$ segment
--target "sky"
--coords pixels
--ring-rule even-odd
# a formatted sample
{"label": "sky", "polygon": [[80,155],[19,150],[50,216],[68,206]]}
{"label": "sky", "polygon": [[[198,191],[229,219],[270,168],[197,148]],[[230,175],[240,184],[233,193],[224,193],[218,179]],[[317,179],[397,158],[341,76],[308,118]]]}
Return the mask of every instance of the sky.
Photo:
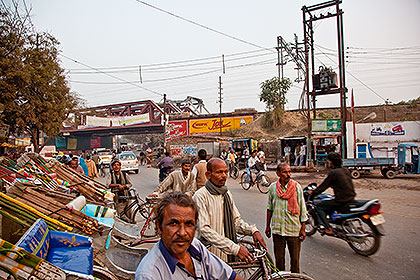
{"label": "sky", "polygon": [[[32,21],[37,31],[50,32],[60,43],[62,67],[66,70],[70,88],[86,101],[87,107],[152,99],[157,102],[162,102],[164,92],[169,100],[182,100],[189,96],[201,98],[209,111],[215,113],[219,111],[219,76],[221,76],[223,97],[222,112],[230,112],[239,108],[255,108],[259,111],[265,111],[265,104],[259,100],[260,83],[278,75],[276,46],[278,35],[291,44],[296,34],[300,43],[303,39],[302,8],[327,1],[292,0],[232,1],[152,0],[71,0],[25,0],[32,9]],[[420,97],[420,0],[343,0],[344,42],[346,50],[346,87],[354,92],[356,106],[384,104],[386,100],[395,103]],[[322,65],[338,71],[336,18],[317,21],[314,25],[315,55],[316,70]],[[287,62],[284,75],[294,81],[286,96],[288,101],[285,109],[297,109],[304,82],[297,82],[298,74],[293,63]],[[339,107],[339,95],[317,97],[317,107]],[[225,74],[223,70],[222,56],[224,56]]]}

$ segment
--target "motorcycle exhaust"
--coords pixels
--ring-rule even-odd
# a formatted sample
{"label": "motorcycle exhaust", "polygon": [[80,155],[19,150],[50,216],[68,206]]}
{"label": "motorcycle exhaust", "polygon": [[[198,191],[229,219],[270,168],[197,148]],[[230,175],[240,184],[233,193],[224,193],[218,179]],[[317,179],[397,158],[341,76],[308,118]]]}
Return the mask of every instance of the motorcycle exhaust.
{"label": "motorcycle exhaust", "polygon": [[359,240],[365,238],[369,236],[368,234],[352,234],[348,233],[347,235],[346,233],[346,237],[351,241],[358,242],[361,241]]}

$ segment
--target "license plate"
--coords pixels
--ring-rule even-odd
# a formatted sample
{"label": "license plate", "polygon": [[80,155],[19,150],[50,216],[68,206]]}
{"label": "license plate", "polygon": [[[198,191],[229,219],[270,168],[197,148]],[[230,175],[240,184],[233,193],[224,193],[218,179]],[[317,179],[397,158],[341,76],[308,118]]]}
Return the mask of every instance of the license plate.
{"label": "license plate", "polygon": [[375,224],[375,226],[381,224],[385,222],[385,220],[383,216],[384,215],[378,214],[376,215],[370,217],[370,218],[374,226]]}

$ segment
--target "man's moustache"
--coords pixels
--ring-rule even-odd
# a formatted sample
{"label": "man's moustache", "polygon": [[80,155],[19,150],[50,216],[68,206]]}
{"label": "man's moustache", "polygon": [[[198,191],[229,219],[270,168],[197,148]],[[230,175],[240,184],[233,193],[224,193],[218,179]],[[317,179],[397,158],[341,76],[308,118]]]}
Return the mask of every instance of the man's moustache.
{"label": "man's moustache", "polygon": [[172,242],[190,242],[190,239],[188,238],[177,238]]}

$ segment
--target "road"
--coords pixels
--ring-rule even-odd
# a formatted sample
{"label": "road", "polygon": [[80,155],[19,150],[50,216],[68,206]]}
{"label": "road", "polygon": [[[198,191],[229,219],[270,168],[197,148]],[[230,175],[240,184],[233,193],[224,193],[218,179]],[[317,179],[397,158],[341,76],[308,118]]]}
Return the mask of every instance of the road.
{"label": "road", "polygon": [[[372,199],[376,198],[380,200],[386,221],[385,228],[387,235],[383,237],[381,247],[375,255],[368,257],[357,255],[344,241],[316,234],[306,239],[302,245],[301,258],[301,271],[318,280],[323,279],[338,279],[342,280],[365,279],[403,279],[416,280],[420,279],[420,239],[419,235],[420,229],[420,177],[412,177],[407,179],[389,180],[373,176],[372,180],[367,177],[359,181],[354,181],[358,199]],[[238,181],[228,179],[228,187],[232,193],[238,208],[244,220],[249,223],[256,224],[263,234],[265,227],[265,211],[267,195],[261,193],[255,188],[246,191],[241,188]],[[133,184],[142,197],[151,193],[158,183],[158,171],[153,168],[142,167],[139,174],[130,173]],[[313,182],[321,182],[325,175],[314,173],[295,173],[292,177],[303,185]],[[272,241],[266,239],[271,255],[273,255]],[[398,188],[399,184],[410,187]],[[270,173],[270,177],[275,177],[274,173]],[[288,259],[286,265],[288,268]]]}

